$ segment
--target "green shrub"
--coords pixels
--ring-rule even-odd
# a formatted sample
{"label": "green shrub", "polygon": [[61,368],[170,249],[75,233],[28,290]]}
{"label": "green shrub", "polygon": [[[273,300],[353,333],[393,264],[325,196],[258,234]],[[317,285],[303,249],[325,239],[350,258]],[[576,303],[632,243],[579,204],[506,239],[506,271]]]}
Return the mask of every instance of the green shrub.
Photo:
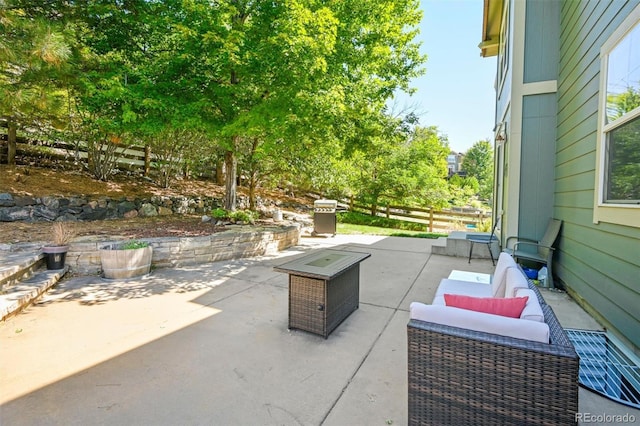
{"label": "green shrub", "polygon": [[484,220],[479,222],[476,227],[478,232],[490,232],[492,228],[492,222],[490,218],[486,220]]}
{"label": "green shrub", "polygon": [[338,223],[346,223],[358,225],[363,225],[379,227],[415,231],[424,231],[427,226],[423,223],[420,223],[404,221],[384,217],[374,216],[357,212],[340,212],[336,214]]}
{"label": "green shrub", "polygon": [[237,222],[242,222],[249,223],[253,224],[258,217],[258,213],[248,210],[237,210],[229,214],[229,218]]}
{"label": "green shrub", "polygon": [[221,208],[215,208],[211,213],[212,217],[219,220],[230,220],[234,222],[242,222],[254,224],[255,220],[259,218],[259,213],[248,210],[241,210],[231,211]]}
{"label": "green shrub", "polygon": [[145,241],[134,240],[130,240],[121,244],[118,249],[125,250],[136,249],[148,247],[149,243]]}
{"label": "green shrub", "polygon": [[211,214],[213,218],[218,219],[228,219],[229,217],[229,212],[226,210],[222,208],[217,208],[213,210]]}

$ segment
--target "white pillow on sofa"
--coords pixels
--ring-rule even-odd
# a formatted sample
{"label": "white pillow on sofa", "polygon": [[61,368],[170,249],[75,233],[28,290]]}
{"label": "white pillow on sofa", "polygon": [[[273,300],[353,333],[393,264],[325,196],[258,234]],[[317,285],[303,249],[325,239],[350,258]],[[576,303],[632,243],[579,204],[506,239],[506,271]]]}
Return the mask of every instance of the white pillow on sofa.
{"label": "white pillow on sofa", "polygon": [[538,299],[534,291],[530,289],[525,289],[521,288],[516,290],[516,297],[521,297],[528,296],[528,300],[526,305],[520,316],[520,320],[521,319],[540,322],[544,322],[544,314],[541,307]]}

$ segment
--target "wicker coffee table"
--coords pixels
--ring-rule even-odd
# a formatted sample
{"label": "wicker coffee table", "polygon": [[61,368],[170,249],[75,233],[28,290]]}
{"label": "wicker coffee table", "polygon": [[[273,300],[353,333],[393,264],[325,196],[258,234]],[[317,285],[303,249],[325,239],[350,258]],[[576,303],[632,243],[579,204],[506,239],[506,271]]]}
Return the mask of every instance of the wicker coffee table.
{"label": "wicker coffee table", "polygon": [[300,329],[321,335],[326,339],[335,328],[359,306],[359,263],[372,255],[368,253],[324,249],[276,267],[273,270],[289,273],[289,329]]}

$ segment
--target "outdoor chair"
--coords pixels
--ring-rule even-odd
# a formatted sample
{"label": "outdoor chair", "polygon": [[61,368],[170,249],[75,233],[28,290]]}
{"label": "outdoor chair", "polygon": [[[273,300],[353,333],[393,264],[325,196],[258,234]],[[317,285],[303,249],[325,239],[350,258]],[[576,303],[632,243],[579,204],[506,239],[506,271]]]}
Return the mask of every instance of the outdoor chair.
{"label": "outdoor chair", "polygon": [[[518,236],[511,236],[506,239],[504,251],[512,255],[516,260],[521,259],[532,261],[546,266],[548,271],[547,277],[550,288],[554,288],[552,269],[552,262],[555,249],[553,246],[559,234],[562,223],[561,220],[550,218],[545,232],[542,238],[538,241]],[[515,241],[512,247],[510,247],[510,241]]]}
{"label": "outdoor chair", "polygon": [[475,243],[481,244],[485,244],[488,248],[492,263],[495,267],[495,260],[492,253],[491,246],[494,242],[498,241],[498,237],[495,234],[495,232],[499,222],[499,218],[497,218],[494,224],[490,235],[482,234],[469,234],[466,238],[470,244],[469,256],[468,263],[470,263],[472,255],[473,249]]}

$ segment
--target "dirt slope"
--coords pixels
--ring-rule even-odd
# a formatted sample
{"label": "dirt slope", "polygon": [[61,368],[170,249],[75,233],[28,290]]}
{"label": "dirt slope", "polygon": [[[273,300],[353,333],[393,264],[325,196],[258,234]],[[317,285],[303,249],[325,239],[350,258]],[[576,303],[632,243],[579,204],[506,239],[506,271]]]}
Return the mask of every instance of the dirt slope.
{"label": "dirt slope", "polygon": [[[0,193],[7,192],[16,195],[40,197],[50,195],[66,196],[83,195],[118,197],[127,196],[141,198],[153,196],[196,196],[223,197],[224,188],[211,182],[200,180],[178,180],[168,189],[162,188],[147,180],[120,175],[109,182],[98,181],[84,173],[52,170],[33,167],[0,165]],[[193,236],[210,234],[220,230],[209,223],[202,223],[201,216],[167,216],[162,217],[83,222],[77,222],[73,224],[78,235],[122,235],[134,238],[176,235]],[[51,224],[46,222],[30,223],[0,222],[0,243],[12,243],[50,240]],[[267,199],[296,202],[305,205],[312,205],[313,201],[303,197],[288,197],[283,192],[273,191],[260,191],[260,196]],[[239,188],[239,193],[244,193],[244,188]]]}

